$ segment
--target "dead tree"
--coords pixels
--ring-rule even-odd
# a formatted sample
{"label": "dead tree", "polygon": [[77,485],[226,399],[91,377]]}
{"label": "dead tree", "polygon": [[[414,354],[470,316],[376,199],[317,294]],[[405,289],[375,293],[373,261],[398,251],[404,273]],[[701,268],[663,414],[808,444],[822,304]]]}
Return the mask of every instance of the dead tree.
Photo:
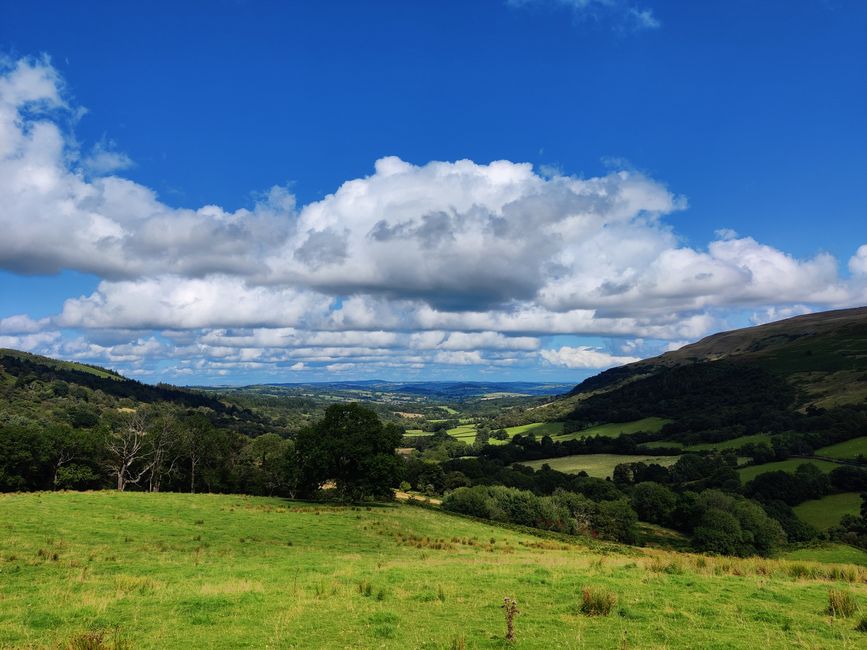
{"label": "dead tree", "polygon": [[152,451],[147,444],[149,435],[147,418],[142,412],[136,411],[125,416],[121,422],[109,431],[106,442],[106,446],[109,456],[109,466],[117,481],[117,487],[118,491],[124,491],[128,485],[136,485],[148,474],[152,466]]}

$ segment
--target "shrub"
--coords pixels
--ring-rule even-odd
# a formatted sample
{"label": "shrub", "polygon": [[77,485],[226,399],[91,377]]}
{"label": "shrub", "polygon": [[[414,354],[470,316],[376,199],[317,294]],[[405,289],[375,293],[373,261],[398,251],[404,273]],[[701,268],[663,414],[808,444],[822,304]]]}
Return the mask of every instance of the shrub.
{"label": "shrub", "polygon": [[828,595],[829,602],[828,607],[828,612],[831,616],[838,617],[848,617],[854,614],[857,609],[857,604],[852,594],[847,591],[836,589],[830,589]]}
{"label": "shrub", "polygon": [[580,612],[588,616],[607,616],[617,604],[617,597],[615,593],[603,588],[599,588],[585,587],[582,591],[582,603],[580,607]]}

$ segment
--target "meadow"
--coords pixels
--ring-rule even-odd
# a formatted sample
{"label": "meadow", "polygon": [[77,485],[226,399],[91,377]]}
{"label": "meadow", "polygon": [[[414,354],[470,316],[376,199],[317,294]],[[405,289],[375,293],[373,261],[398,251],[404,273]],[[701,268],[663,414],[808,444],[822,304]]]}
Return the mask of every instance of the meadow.
{"label": "meadow", "polygon": [[[595,543],[577,538],[545,538],[409,505],[342,507],[238,496],[106,492],[10,494],[0,496],[0,646],[20,648],[77,648],[98,637],[108,641],[100,647],[135,648],[660,648],[863,648],[865,634],[855,630],[861,615],[833,617],[827,613],[829,589],[842,589],[867,607],[867,569],[777,560],[716,558]],[[515,621],[517,642],[506,645],[503,597],[517,598],[520,612]],[[585,587],[612,606],[609,615],[581,605]]]}
{"label": "meadow", "polygon": [[568,434],[563,434],[555,436],[556,440],[582,439],[588,437],[599,436],[615,438],[622,434],[629,434],[639,432],[657,432],[667,423],[672,421],[664,418],[654,417],[649,417],[629,422],[600,424],[592,427]]}
{"label": "meadow", "polygon": [[860,456],[867,456],[867,437],[860,437],[825,447],[816,450],[815,455],[844,459],[854,459]]}
{"label": "meadow", "polygon": [[829,461],[815,459],[793,458],[782,461],[778,461],[757,465],[746,466],[738,469],[742,483],[746,483],[762,473],[774,471],[784,471],[792,473],[796,470],[799,465],[807,463],[812,464],[819,468],[823,472],[827,473],[840,466],[839,464]]}
{"label": "meadow", "polygon": [[845,514],[859,515],[862,501],[859,493],[853,492],[828,495],[820,499],[806,501],[794,507],[795,512],[800,519],[820,530],[825,530],[838,524]]}
{"label": "meadow", "polygon": [[606,478],[612,475],[614,469],[618,464],[634,462],[655,463],[664,466],[673,465],[677,460],[679,456],[652,456],[609,454],[581,454],[523,462],[522,464],[538,469],[544,464],[548,464],[553,469],[567,473],[577,473],[585,470],[591,477]]}

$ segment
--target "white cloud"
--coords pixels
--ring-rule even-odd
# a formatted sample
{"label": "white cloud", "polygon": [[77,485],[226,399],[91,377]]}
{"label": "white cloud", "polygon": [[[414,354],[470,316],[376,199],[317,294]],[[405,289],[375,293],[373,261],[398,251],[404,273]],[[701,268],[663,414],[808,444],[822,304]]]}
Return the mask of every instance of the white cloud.
{"label": "white cloud", "polygon": [[759,312],[754,312],[750,318],[751,323],[755,325],[760,325],[776,321],[814,312],[808,305],[797,304],[783,307],[771,306],[766,308]]}
{"label": "white cloud", "polygon": [[50,323],[50,319],[44,318],[36,320],[24,314],[19,314],[0,319],[0,334],[30,334],[39,332],[47,328]]}
{"label": "white cloud", "polygon": [[867,244],[860,246],[855,254],[850,259],[848,263],[848,267],[851,273],[855,275],[867,275]]}
{"label": "white cloud", "polygon": [[558,349],[541,350],[539,354],[546,362],[552,365],[578,369],[602,369],[634,362],[640,360],[640,357],[616,356],[587,346],[573,347],[564,346]]}
{"label": "white cloud", "polygon": [[[849,277],[839,276],[837,259],[824,252],[803,260],[725,228],[706,246],[687,246],[665,219],[688,205],[660,182],[636,172],[618,171],[592,178],[567,177],[560,169],[501,160],[483,164],[468,160],[414,164],[392,157],[380,158],[369,176],[348,180],[325,198],[299,207],[288,189],[277,186],[259,195],[253,208],[232,211],[213,205],[181,210],[163,203],[152,189],[116,175],[132,162],[106,137],[82,156],[68,125],[78,113],[66,100],[62,79],[46,60],[0,60],[0,270],[45,274],[67,269],[97,274],[102,280],[90,295],[68,298],[58,316],[40,320],[20,313],[0,319],[0,341],[10,346],[121,364],[139,364],[158,359],[180,364],[185,359],[214,362],[194,369],[213,373],[242,368],[313,370],[325,363],[333,372],[357,368],[532,365],[540,360],[566,368],[599,368],[631,361],[668,341],[696,340],[724,323],[725,310],[748,308],[757,322],[807,310],[853,305],[867,300],[867,244],[848,261]],[[542,337],[554,334],[629,338],[614,356],[590,347],[544,350]],[[60,341],[56,328],[77,328],[81,337]],[[620,3],[638,19],[656,20],[647,10]],[[606,2],[571,3],[599,11]]]}
{"label": "white cloud", "polygon": [[116,150],[116,143],[108,140],[104,140],[97,143],[86,157],[82,161],[82,167],[92,174],[97,175],[104,175],[130,168],[134,165],[133,161],[125,153]]}
{"label": "white cloud", "polygon": [[46,353],[45,352],[53,349],[53,346],[60,337],[60,333],[55,331],[28,334],[14,335],[0,335],[0,348],[8,348],[26,351]]}
{"label": "white cloud", "polygon": [[91,296],[67,300],[57,323],[65,327],[104,328],[157,328],[180,329],[249,326],[292,326],[314,314],[325,314],[331,299],[312,292],[288,288],[248,286],[243,279],[229,276],[211,276],[199,279],[188,279],[175,276],[161,276],[154,278],[113,282],[103,281]]}

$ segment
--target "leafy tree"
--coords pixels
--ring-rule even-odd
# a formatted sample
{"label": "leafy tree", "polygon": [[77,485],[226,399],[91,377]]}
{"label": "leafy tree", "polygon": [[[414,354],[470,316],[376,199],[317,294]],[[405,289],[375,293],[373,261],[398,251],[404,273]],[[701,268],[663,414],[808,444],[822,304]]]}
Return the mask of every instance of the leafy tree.
{"label": "leafy tree", "polygon": [[309,495],[329,481],[334,481],[338,495],[345,500],[358,500],[369,497],[390,498],[401,479],[402,461],[394,452],[402,437],[400,429],[394,424],[383,425],[375,413],[357,404],[330,405],[321,421],[299,432],[296,443],[296,454],[299,472],[299,486],[302,492]]}
{"label": "leafy tree", "polygon": [[293,492],[294,482],[294,467],[293,463],[294,443],[270,432],[252,439],[240,450],[239,459],[241,479],[246,491],[254,494],[271,496],[277,494],[285,494]]}
{"label": "leafy tree", "polygon": [[667,487],[653,482],[644,482],[634,486],[631,497],[631,504],[641,520],[663,525],[668,525],[677,503],[677,495]]}

